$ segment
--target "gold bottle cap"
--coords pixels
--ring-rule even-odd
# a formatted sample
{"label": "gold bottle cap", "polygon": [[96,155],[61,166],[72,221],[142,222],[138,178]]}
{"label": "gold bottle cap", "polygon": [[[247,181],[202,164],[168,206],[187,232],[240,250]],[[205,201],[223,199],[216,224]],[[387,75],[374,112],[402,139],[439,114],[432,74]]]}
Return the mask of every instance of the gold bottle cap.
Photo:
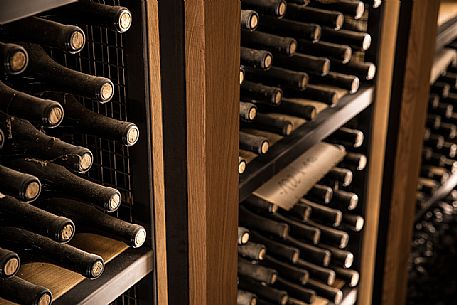
{"label": "gold bottle cap", "polygon": [[134,248],[136,248],[140,247],[145,243],[147,234],[145,229],[143,228],[141,228],[137,233],[134,240]]}
{"label": "gold bottle cap", "polygon": [[52,298],[52,296],[47,293],[46,293],[41,296],[40,297],[38,301],[38,304],[36,305],[47,305],[51,304]]}
{"label": "gold bottle cap", "polygon": [[70,38],[70,46],[73,51],[79,51],[84,47],[85,43],[85,37],[84,32],[80,31],[76,31],[74,32],[73,32]]}
{"label": "gold bottle cap", "polygon": [[139,136],[139,130],[137,126],[136,125],[132,125],[127,132],[126,138],[126,142],[127,146],[131,146],[138,142]]}
{"label": "gold bottle cap", "polygon": [[85,172],[89,170],[91,167],[93,163],[93,157],[91,153],[86,152],[80,157],[79,168],[81,172]]}
{"label": "gold bottle cap", "polygon": [[255,29],[257,27],[259,19],[258,18],[257,14],[252,14],[250,19],[249,22],[249,29]]}
{"label": "gold bottle cap", "polygon": [[51,126],[55,126],[61,122],[63,118],[64,113],[62,109],[59,107],[52,107],[49,112],[47,120],[48,120],[48,122]]}
{"label": "gold bottle cap", "polygon": [[40,193],[41,191],[41,187],[40,183],[36,181],[33,181],[26,186],[24,197],[25,195],[26,200],[32,200],[36,198]]}
{"label": "gold bottle cap", "polygon": [[132,16],[130,11],[126,9],[120,13],[118,21],[119,29],[121,33],[126,32],[131,27],[132,21]]}
{"label": "gold bottle cap", "polygon": [[108,102],[113,97],[114,93],[114,86],[111,82],[107,82],[103,84],[100,89],[100,96],[103,102]]}
{"label": "gold bottle cap", "polygon": [[4,268],[3,272],[5,276],[10,276],[14,275],[17,271],[19,267],[20,263],[18,259],[16,258],[11,258],[13,259],[9,259],[4,266]]}
{"label": "gold bottle cap", "polygon": [[93,278],[97,278],[103,273],[104,269],[104,265],[103,261],[97,260],[92,266],[91,271],[91,275]]}
{"label": "gold bottle cap", "polygon": [[14,52],[10,58],[9,59],[9,67],[12,73],[18,73],[24,70],[26,67],[28,63],[28,57],[24,50],[17,50],[19,51]]}

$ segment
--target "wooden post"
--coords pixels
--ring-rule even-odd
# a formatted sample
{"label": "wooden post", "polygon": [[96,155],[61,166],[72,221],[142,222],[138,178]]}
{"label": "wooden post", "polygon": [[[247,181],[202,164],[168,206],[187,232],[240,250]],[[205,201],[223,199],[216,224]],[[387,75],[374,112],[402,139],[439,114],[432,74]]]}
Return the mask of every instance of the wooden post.
{"label": "wooden post", "polygon": [[185,51],[187,114],[187,149],[189,265],[189,297],[191,305],[229,305],[236,304],[237,253],[238,197],[238,183],[239,81],[240,15],[240,1],[219,1],[185,0]]}

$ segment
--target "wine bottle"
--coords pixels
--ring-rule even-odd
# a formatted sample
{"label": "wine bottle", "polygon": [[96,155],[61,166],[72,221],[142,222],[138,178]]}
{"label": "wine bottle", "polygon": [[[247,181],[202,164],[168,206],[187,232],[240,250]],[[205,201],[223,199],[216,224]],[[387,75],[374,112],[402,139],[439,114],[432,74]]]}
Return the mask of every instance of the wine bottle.
{"label": "wine bottle", "polygon": [[333,199],[331,203],[329,205],[334,207],[338,207],[338,209],[345,210],[349,210],[349,211],[353,210],[358,206],[358,202],[359,200],[358,195],[354,193],[341,190],[335,190],[333,194]]}
{"label": "wine bottle", "polygon": [[257,12],[253,10],[241,10],[240,20],[241,28],[242,29],[253,31],[257,28],[259,20],[259,16]]}
{"label": "wine bottle", "polygon": [[36,200],[40,194],[41,190],[41,185],[40,181],[36,177],[13,170],[4,166],[0,165],[0,180],[2,183],[0,186],[0,193],[7,195],[13,196],[22,201],[29,202]]}
{"label": "wine bottle", "polygon": [[270,286],[266,286],[256,281],[241,277],[240,276],[238,285],[240,289],[254,293],[259,297],[272,302],[273,304],[284,305],[287,303],[288,295],[286,291],[277,289]]}
{"label": "wine bottle", "polygon": [[28,230],[28,231],[45,236],[57,242],[62,243],[68,242],[73,238],[75,231],[75,226],[72,220],[65,217],[58,216],[26,203],[21,202],[9,196],[0,197],[0,221],[6,226],[12,226]]}
{"label": "wine bottle", "polygon": [[263,50],[257,50],[244,47],[240,47],[240,59],[241,63],[247,67],[259,68],[266,70],[271,68],[273,58],[271,53],[267,51]]}
{"label": "wine bottle", "polygon": [[443,136],[439,135],[429,134],[427,138],[426,136],[424,139],[424,145],[428,147],[431,147],[437,149],[441,149],[443,146],[445,142],[445,140]]}
{"label": "wine bottle", "polygon": [[321,8],[321,9],[338,11],[355,19],[359,19],[363,16],[365,9],[364,3],[360,1],[344,0],[317,0],[310,3],[311,7]]}
{"label": "wine bottle", "polygon": [[241,290],[238,290],[237,293],[237,305],[256,305],[257,303],[257,299],[255,294]]}
{"label": "wine bottle", "polygon": [[36,285],[30,282],[24,280],[14,275],[13,277],[5,279],[0,278],[0,297],[7,300],[18,304],[25,305],[50,305],[52,302],[52,294],[50,290],[46,288]]}
{"label": "wine bottle", "polygon": [[355,287],[358,285],[359,279],[360,277],[358,272],[354,270],[336,267],[334,269],[337,276],[346,282],[349,286],[350,287]]}
{"label": "wine bottle", "polygon": [[104,27],[110,29],[119,33],[123,33],[129,30],[132,24],[132,14],[126,7],[118,6],[112,6],[90,1],[91,0],[80,0],[80,1],[58,8],[50,12],[53,18],[60,20],[64,20],[68,22],[79,24],[85,24]]}
{"label": "wine bottle", "polygon": [[299,40],[297,50],[302,53],[311,55],[316,56],[321,56],[329,58],[329,59],[341,61],[343,63],[348,63],[352,57],[352,49],[348,46],[344,44],[337,44],[329,42],[323,41],[313,42],[306,40]]}
{"label": "wine bottle", "polygon": [[310,218],[313,219],[327,223],[333,226],[337,226],[341,223],[342,219],[342,215],[341,211],[335,209],[320,205],[316,203],[309,201],[310,200],[301,199],[300,201],[311,208],[311,214]]}
{"label": "wine bottle", "polygon": [[437,152],[442,154],[446,156],[448,158],[454,159],[457,155],[457,144],[448,142],[444,142],[443,146],[439,149],[437,149]]}
{"label": "wine bottle", "polygon": [[260,13],[267,15],[271,15],[281,19],[285,15],[287,7],[286,1],[282,0],[241,0],[241,7],[244,9],[251,9],[255,10]]}
{"label": "wine bottle", "polygon": [[376,73],[376,67],[373,63],[367,62],[362,62],[350,61],[347,63],[343,63],[332,59],[331,65],[332,71],[355,76],[362,80],[371,80],[375,77]]}
{"label": "wine bottle", "polygon": [[344,21],[344,17],[342,13],[335,11],[325,10],[294,4],[289,4],[288,9],[287,18],[299,21],[304,21],[318,24],[322,26],[326,26],[337,30],[341,29]]}
{"label": "wine bottle", "polygon": [[448,119],[449,118],[451,118],[453,113],[454,109],[453,105],[444,103],[440,103],[436,108],[430,107],[429,106],[428,112],[432,114],[438,115]]}
{"label": "wine bottle", "polygon": [[0,248],[0,280],[3,278],[7,278],[15,275],[19,269],[20,265],[20,259],[18,255],[16,253],[9,250]]}
{"label": "wine bottle", "polygon": [[371,45],[372,40],[370,34],[346,30],[340,30],[336,31],[336,30],[324,27],[322,29],[321,40],[326,41],[332,42],[338,44],[346,44],[355,49],[359,50],[364,51],[368,50]]}
{"label": "wine bottle", "polygon": [[242,258],[238,258],[238,274],[242,276],[250,278],[255,280],[261,282],[268,284],[272,284],[276,281],[277,277],[277,271],[273,269],[265,267],[260,265],[252,264],[248,261]]}
{"label": "wine bottle", "polygon": [[[281,113],[298,117],[302,118],[308,121],[314,120],[317,115],[320,109],[318,105],[314,105],[311,103],[307,103],[306,100],[297,99],[283,98],[280,105],[276,106],[260,105],[259,108],[264,112],[272,112]],[[322,104],[326,107],[328,105]]]}
{"label": "wine bottle", "polygon": [[298,53],[293,54],[295,55],[289,56],[279,54],[275,54],[275,65],[288,69],[295,71],[302,72],[306,72],[319,75],[323,75],[327,74],[330,70],[330,63],[329,59],[323,57],[319,57]]}
{"label": "wine bottle", "polygon": [[257,104],[258,103],[274,105],[280,104],[282,99],[283,93],[281,89],[277,87],[272,87],[263,85],[263,84],[246,81],[241,84],[240,91],[241,99],[251,101]]}
{"label": "wine bottle", "polygon": [[328,137],[328,139],[334,143],[349,147],[357,148],[362,146],[364,140],[364,136],[363,132],[359,130],[343,127],[337,130]]}
{"label": "wine bottle", "polygon": [[121,203],[121,195],[119,191],[113,188],[100,185],[77,176],[68,171],[62,166],[48,162],[31,159],[16,159],[8,163],[12,167],[22,172],[28,173],[38,177],[46,186],[46,190],[52,191],[53,195],[59,194],[63,196],[77,199],[100,207],[109,212],[113,212],[117,210]]}
{"label": "wine bottle", "polygon": [[300,255],[300,251],[296,248],[291,246],[286,245],[282,243],[274,241],[260,234],[255,231],[251,231],[251,236],[253,241],[261,243],[265,245],[268,250],[268,253],[273,256],[284,260],[293,264],[298,260]]}
{"label": "wine bottle", "polygon": [[269,217],[277,221],[285,223],[289,225],[289,231],[291,235],[300,239],[308,240],[314,244],[318,243],[320,239],[320,230],[312,227],[300,222],[287,217],[285,217],[279,214],[273,214],[269,216]]}
{"label": "wine bottle", "polygon": [[245,78],[245,67],[242,65],[240,65],[240,75],[239,73],[240,79],[240,85],[244,82]]}
{"label": "wine bottle", "polygon": [[314,280],[311,279],[306,283],[305,287],[306,287],[313,290],[314,291],[320,296],[329,300],[333,303],[335,304],[339,304],[341,303],[343,298],[343,294],[341,290],[337,288],[331,287],[329,286]]}
{"label": "wine bottle", "polygon": [[250,134],[246,132],[240,131],[239,136],[240,148],[257,153],[262,155],[267,153],[269,148],[269,142],[266,138]]}
{"label": "wine bottle", "polygon": [[129,122],[116,120],[89,110],[82,105],[74,96],[67,94],[50,94],[49,97],[54,100],[59,101],[62,105],[66,113],[65,122],[66,126],[73,126],[78,130],[83,132],[89,134],[118,141],[127,146],[132,146],[137,143],[139,136],[139,129],[136,124]]}
{"label": "wine bottle", "polygon": [[280,277],[278,277],[277,281],[274,286],[275,287],[279,289],[281,289],[287,292],[287,294],[293,297],[297,298],[310,304],[314,303],[315,297],[315,292],[309,289],[303,287],[294,283],[292,283]]}
{"label": "wine bottle", "polygon": [[323,244],[320,244],[319,247],[323,248],[330,251],[331,255],[331,265],[334,266],[341,266],[345,268],[349,268],[352,266],[354,259],[354,255],[350,252],[346,250],[339,249],[334,247]]}
{"label": "wine bottle", "polygon": [[244,245],[249,242],[250,236],[250,231],[246,228],[242,227],[238,227],[238,241],[237,239],[238,245]]}
{"label": "wine bottle", "polygon": [[323,281],[325,283],[328,285],[333,285],[335,281],[336,276],[334,271],[330,269],[318,266],[314,264],[308,262],[301,259],[299,259],[296,263],[297,266],[306,270],[309,272],[311,278]]}
{"label": "wine bottle", "polygon": [[255,120],[247,123],[241,122],[241,126],[248,128],[252,128],[266,131],[278,134],[283,136],[287,136],[291,134],[293,130],[293,124],[291,120],[285,115],[274,113],[258,113]]}
{"label": "wine bottle", "polygon": [[352,214],[344,213],[343,216],[342,224],[344,228],[347,228],[355,232],[358,232],[362,230],[364,226],[364,220],[365,219],[360,216]]}
{"label": "wine bottle", "polygon": [[436,94],[441,97],[448,97],[450,92],[450,85],[446,83],[442,82],[436,82],[432,84],[430,88],[430,92],[433,94]]}
{"label": "wine bottle", "polygon": [[241,118],[247,121],[253,121],[256,117],[257,113],[257,109],[256,105],[248,102],[244,102],[240,101],[240,118]]}
{"label": "wine bottle", "polygon": [[247,166],[247,162],[243,157],[239,156],[239,174],[243,174],[245,171]]}
{"label": "wine bottle", "polygon": [[80,52],[84,47],[86,40],[84,32],[80,27],[73,25],[66,25],[53,21],[38,17],[32,17],[21,19],[21,20],[4,25],[0,30],[0,36],[7,36],[10,40],[19,41],[31,42],[46,46],[58,48],[73,54]]}
{"label": "wine bottle", "polygon": [[352,75],[348,75],[334,72],[330,72],[324,76],[314,76],[310,78],[310,84],[323,84],[335,86],[349,91],[350,94],[353,94],[357,92],[360,86],[360,81],[358,77]]}
{"label": "wine bottle", "polygon": [[444,168],[440,167],[432,166],[422,166],[421,171],[421,176],[425,178],[429,178],[434,180],[438,182],[439,183],[444,184],[450,176],[448,170]]}
{"label": "wine bottle", "polygon": [[360,19],[356,19],[350,16],[346,15],[344,17],[344,22],[342,28],[342,29],[360,32],[367,32],[368,30],[368,24],[367,20],[368,15],[368,11],[367,10],[364,12],[364,16]]}
{"label": "wine bottle", "polygon": [[343,160],[340,164],[342,167],[350,169],[353,171],[359,171],[364,170],[368,162],[367,158],[364,154],[348,152],[345,156]]}
{"label": "wine bottle", "polygon": [[[342,168],[336,167],[329,171],[323,179],[324,182],[329,182],[327,181],[334,182],[338,182],[342,186],[346,187],[350,185],[351,185],[353,179],[353,175],[352,171],[346,168]],[[333,196],[333,191],[332,194]]]}
{"label": "wine bottle", "polygon": [[146,240],[146,231],[144,227],[140,225],[127,222],[104,213],[98,209],[90,205],[74,200],[62,198],[53,198],[44,200],[40,203],[40,207],[42,207],[46,210],[56,214],[65,216],[73,220],[79,228],[86,232],[94,233],[112,238],[124,242],[133,248],[137,248],[143,245]]}
{"label": "wine bottle", "polygon": [[319,202],[328,203],[331,201],[333,194],[333,189],[330,187],[323,185],[316,184],[310,189],[306,195],[306,197],[310,198]]}
{"label": "wine bottle", "polygon": [[270,234],[277,236],[281,238],[285,238],[288,236],[288,232],[289,228],[287,224],[274,221],[267,218],[261,216],[250,211],[246,208],[240,205],[239,212],[239,221],[241,225],[261,231]]}
{"label": "wine bottle", "polygon": [[336,105],[342,96],[343,97],[346,93],[339,92],[333,88],[326,87],[321,85],[308,84],[305,90],[301,91],[295,90],[287,90],[287,97],[289,97],[314,100],[326,104],[331,107]]}
{"label": "wine bottle", "polygon": [[0,227],[0,242],[1,246],[11,249],[19,254],[22,259],[37,261],[38,260],[51,263],[78,273],[88,278],[97,278],[104,272],[104,261],[100,256],[83,251],[67,244],[62,244],[54,241],[48,238],[19,228],[7,227]]}
{"label": "wine bottle", "polygon": [[454,139],[457,135],[457,129],[456,125],[448,123],[441,123],[439,127],[434,129],[433,132],[437,134],[439,134],[443,136],[447,139]]}
{"label": "wine bottle", "polygon": [[289,211],[281,209],[279,209],[279,212],[284,215],[288,217],[291,217],[296,218],[302,221],[305,220],[309,219],[309,217],[311,214],[311,209],[310,207],[300,203],[296,203]]}
{"label": "wine bottle", "polygon": [[244,257],[254,260],[263,260],[266,256],[266,247],[262,244],[255,243],[251,242],[249,242],[241,246],[240,244],[238,247],[238,254]]}
{"label": "wine bottle", "polygon": [[252,48],[257,49],[267,50],[271,52],[284,54],[288,56],[292,55],[296,52],[297,46],[297,41],[293,38],[289,37],[285,37],[279,36],[272,34],[259,31],[249,31],[245,30],[241,32],[241,45]]}
{"label": "wine bottle", "polygon": [[82,96],[98,101],[100,103],[105,103],[111,100],[114,94],[114,85],[109,79],[102,77],[97,77],[70,69],[59,64],[52,59],[41,46],[30,43],[21,43],[28,53],[30,58],[28,66],[23,75],[41,83],[37,86],[39,91],[60,91]]}
{"label": "wine bottle", "polygon": [[85,173],[91,168],[93,161],[93,154],[86,148],[73,145],[52,137],[48,136],[37,129],[28,121],[7,115],[0,111],[0,125],[5,130],[10,130],[10,136],[11,140],[7,142],[3,150],[4,157],[9,155],[12,156],[37,157],[46,160],[51,160],[62,165],[71,170],[80,173]]}
{"label": "wine bottle", "polygon": [[264,211],[268,213],[276,213],[278,209],[277,205],[269,201],[257,196],[253,194],[251,194],[242,204],[252,209],[257,210]]}
{"label": "wine bottle", "polygon": [[308,244],[298,240],[291,237],[287,237],[284,242],[300,250],[300,254],[302,258],[306,258],[306,259],[322,266],[328,266],[330,262],[331,257],[331,253],[327,250],[319,248],[313,245]]}
{"label": "wine bottle", "polygon": [[431,179],[420,178],[419,177],[418,182],[417,190],[426,194],[427,195],[431,195],[437,190],[439,186],[438,182],[435,181]]}
{"label": "wine bottle", "polygon": [[0,75],[9,74],[13,75],[22,73],[27,67],[28,63],[28,55],[24,48],[20,46],[15,44],[7,43],[0,42],[0,59],[2,64],[0,66]]}
{"label": "wine bottle", "polygon": [[309,272],[303,269],[298,268],[295,266],[286,263],[267,255],[262,263],[268,266],[277,270],[279,275],[284,278],[292,281],[297,282],[303,285],[308,281],[309,277]]}
{"label": "wine bottle", "polygon": [[321,238],[320,242],[325,244],[337,246],[338,248],[343,249],[347,247],[349,240],[349,236],[346,232],[332,228],[319,224],[316,223],[312,221],[308,220],[307,223],[310,225],[319,229],[321,233]]}
{"label": "wine bottle", "polygon": [[282,36],[289,36],[293,37],[297,39],[302,39],[307,40],[312,42],[316,42],[320,39],[321,35],[321,28],[319,25],[311,23],[306,23],[290,20],[283,19],[279,19],[272,17],[263,15],[259,23],[259,29],[266,32]]}
{"label": "wine bottle", "polygon": [[298,72],[286,69],[277,67],[272,67],[266,71],[259,69],[248,68],[246,72],[246,79],[253,82],[258,82],[267,85],[275,87],[290,88],[295,88],[301,90],[305,89],[308,83],[309,78],[307,73],[302,72]]}
{"label": "wine bottle", "polygon": [[20,117],[38,125],[40,125],[51,128],[60,125],[63,119],[64,115],[63,107],[57,102],[53,100],[40,98],[16,90],[8,86],[0,81],[0,110],[9,115]]}

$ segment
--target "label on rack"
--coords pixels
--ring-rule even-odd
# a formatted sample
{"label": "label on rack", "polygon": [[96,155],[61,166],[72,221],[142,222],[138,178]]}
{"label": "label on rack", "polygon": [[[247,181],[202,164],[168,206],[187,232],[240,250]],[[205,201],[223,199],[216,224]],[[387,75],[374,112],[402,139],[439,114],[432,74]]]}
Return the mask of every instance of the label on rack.
{"label": "label on rack", "polygon": [[344,147],[332,144],[324,143],[319,143],[308,150],[294,161],[288,166],[282,170],[254,192],[255,195],[275,204],[288,211],[300,199],[320,180],[326,175],[326,173],[338,164],[345,157],[345,151]]}

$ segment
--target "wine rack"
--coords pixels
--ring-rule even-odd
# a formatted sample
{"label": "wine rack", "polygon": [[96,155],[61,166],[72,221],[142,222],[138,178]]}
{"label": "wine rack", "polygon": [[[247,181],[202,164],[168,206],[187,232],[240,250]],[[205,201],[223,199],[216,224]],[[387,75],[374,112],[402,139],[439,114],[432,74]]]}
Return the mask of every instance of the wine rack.
{"label": "wine rack", "polygon": [[[145,15],[157,13],[157,7],[148,5],[142,1],[126,1],[110,0],[97,2],[109,5],[123,5],[131,11],[133,16],[133,23],[128,33],[120,34],[99,26],[80,25],[86,35],[86,46],[80,54],[74,55],[52,48],[46,49],[52,58],[61,64],[75,70],[94,75],[107,77],[114,83],[115,93],[112,101],[102,106],[88,99],[80,99],[88,109],[114,119],[134,122],[140,130],[140,139],[134,147],[126,147],[115,141],[81,133],[63,125],[52,131],[52,135],[57,136],[65,141],[89,148],[94,156],[94,165],[86,177],[92,181],[119,189],[122,196],[122,207],[113,215],[128,222],[134,222],[143,225],[147,232],[146,245],[138,249],[129,249],[125,244],[109,239],[101,239],[95,236],[77,233],[74,244],[89,251],[98,252],[107,262],[104,274],[95,281],[87,280],[63,269],[49,265],[27,264],[19,271],[18,275],[43,286],[48,286],[54,295],[54,304],[157,304],[157,281],[156,270],[154,206],[153,202],[157,201],[153,193],[154,185],[153,181],[152,142],[153,126],[157,124],[151,121],[153,110],[150,101],[151,91],[157,90],[157,84],[150,84],[151,60],[156,60],[156,50],[149,52],[150,47],[159,47],[151,44],[146,24],[153,24],[151,15],[148,21]],[[0,23],[5,23],[34,15],[46,18],[49,10],[73,2],[68,1],[34,1],[33,5],[25,1],[18,1],[3,3]],[[0,304],[12,304],[1,299]],[[3,5],[9,8],[3,11]]]}

